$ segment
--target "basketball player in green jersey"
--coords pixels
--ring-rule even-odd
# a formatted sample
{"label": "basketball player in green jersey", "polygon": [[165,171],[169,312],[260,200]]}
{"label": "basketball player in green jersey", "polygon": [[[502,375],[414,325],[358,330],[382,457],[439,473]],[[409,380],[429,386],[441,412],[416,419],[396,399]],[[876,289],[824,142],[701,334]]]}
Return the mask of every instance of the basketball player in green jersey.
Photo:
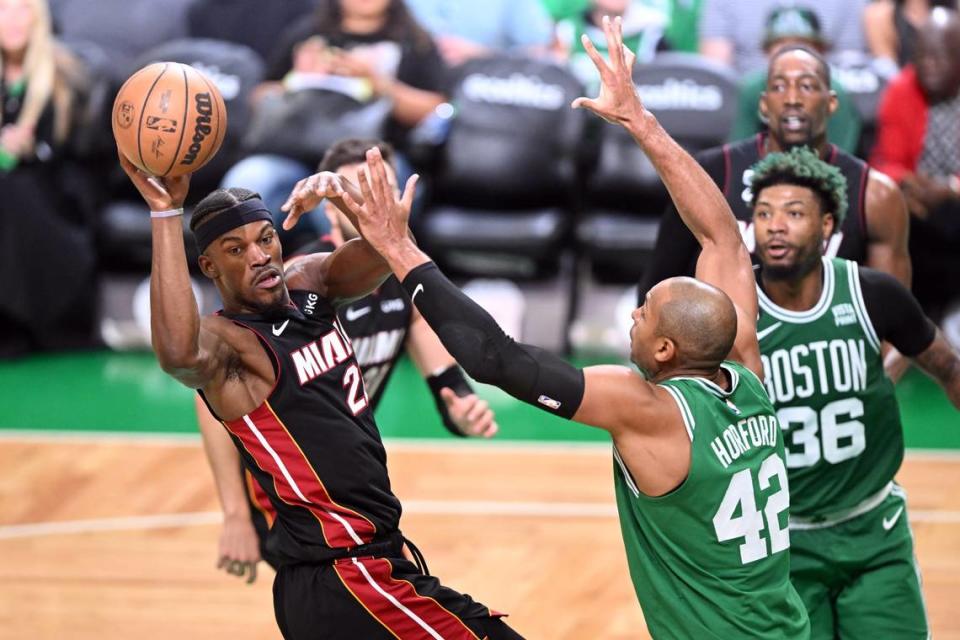
{"label": "basketball player in green jersey", "polygon": [[[367,154],[367,170],[359,176],[365,204],[343,197],[359,218],[359,232],[383,255],[419,310],[451,354],[476,380],[499,386],[513,396],[556,415],[607,430],[612,434],[616,495],[630,572],[651,633],[656,639],[807,639],[810,627],[801,600],[789,581],[788,490],[783,447],[774,412],[758,375],[762,375],[755,325],[757,302],[750,259],[729,206],[709,176],[666,133],[639,100],[630,75],[634,56],[623,48],[619,21],[603,20],[611,61],[606,64],[587,38],[583,44],[600,71],[603,85],[598,99],[579,98],[575,103],[627,128],[649,156],[664,181],[684,220],[703,247],[695,278],[672,278],[651,289],[644,305],[633,313],[632,358],[646,375],[622,366],[575,368],[551,353],[512,341],[484,310],[459,291],[408,237],[405,214],[389,187],[382,159],[374,148]],[[284,207],[294,218],[317,204],[310,178],[298,186]],[[589,562],[589,549],[581,549],[582,561]]]}
{"label": "basketball player in green jersey", "polygon": [[932,375],[946,390],[953,404],[960,407],[960,358],[925,315],[908,290],[890,275],[838,258],[824,258],[823,249],[832,232],[843,220],[847,201],[845,177],[804,147],[787,153],[771,154],[754,166],[753,218],[760,261],[758,330],[767,387],[783,431],[791,499],[791,576],[809,611],[813,638],[876,639],[928,638],[928,629],[903,492],[893,481],[905,453],[901,422],[892,382],[884,375],[880,346],[886,340]]}

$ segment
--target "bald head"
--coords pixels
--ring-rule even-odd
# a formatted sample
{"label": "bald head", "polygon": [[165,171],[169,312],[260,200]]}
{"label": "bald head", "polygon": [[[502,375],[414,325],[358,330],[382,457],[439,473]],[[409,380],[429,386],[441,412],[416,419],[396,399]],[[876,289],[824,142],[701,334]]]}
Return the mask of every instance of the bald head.
{"label": "bald head", "polygon": [[688,367],[715,368],[728,356],[733,346],[737,329],[737,320],[735,307],[729,297],[717,288],[692,278],[681,277],[668,279],[657,285],[657,289],[664,288],[656,294],[657,333],[673,341],[677,349],[677,365]]}
{"label": "bald head", "polygon": [[938,102],[950,99],[960,93],[960,16],[954,11],[939,7],[932,11],[929,19],[920,30],[916,48],[915,65],[919,82],[928,99],[932,102]]}

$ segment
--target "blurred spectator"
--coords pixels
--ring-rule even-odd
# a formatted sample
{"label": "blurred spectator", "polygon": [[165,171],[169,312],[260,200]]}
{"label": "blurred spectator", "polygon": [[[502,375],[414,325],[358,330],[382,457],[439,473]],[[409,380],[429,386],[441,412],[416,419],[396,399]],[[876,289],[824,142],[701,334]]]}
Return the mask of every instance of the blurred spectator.
{"label": "blurred spectator", "polygon": [[194,0],[187,13],[187,36],[193,38],[212,38],[245,45],[253,49],[266,61],[271,55],[280,37],[291,25],[308,16],[316,6],[316,0],[285,0],[265,3],[261,0]]}
{"label": "blurred spectator", "polygon": [[864,51],[864,42],[862,24],[862,13],[868,0],[820,0],[807,4],[784,0],[705,0],[700,25],[700,50],[702,54],[732,66],[740,72],[750,72],[766,67],[766,58],[762,46],[766,20],[773,10],[787,6],[809,6],[819,17],[824,38],[831,43],[835,52],[850,50]]}
{"label": "blurred spectator", "polygon": [[886,71],[887,78],[914,59],[914,51],[918,30],[928,20],[931,9],[937,6],[956,7],[956,0],[874,0],[864,9],[864,33],[869,52],[877,59],[879,71]]}
{"label": "blurred spectator", "polygon": [[695,53],[699,51],[699,44],[700,22],[704,0],[671,0],[669,13],[670,19],[666,33],[666,37],[671,50]]}
{"label": "blurred spectator", "polygon": [[591,92],[599,88],[599,74],[582,45],[581,36],[586,34],[601,54],[606,55],[606,41],[602,28],[603,16],[622,17],[624,44],[637,55],[637,61],[641,64],[651,61],[658,50],[665,45],[664,35],[669,19],[669,0],[591,0],[587,9],[573,17],[562,21],[557,26],[557,37],[561,57],[567,60],[571,70]]}
{"label": "blurred spectator", "polygon": [[[805,45],[823,54],[828,47],[821,34],[820,23],[815,13],[807,9],[796,7],[774,9],[769,18],[763,42],[765,54],[772,56],[784,47],[794,44]],[[742,84],[737,116],[730,137],[731,142],[764,131],[766,126],[760,116],[758,108],[761,95],[767,88],[767,76],[766,69],[747,74]],[[827,130],[828,140],[847,152],[854,153],[857,147],[861,129],[860,119],[854,105],[839,81],[831,76],[831,88],[837,95],[837,109],[828,121]]]}
{"label": "blurred spectator", "polygon": [[960,20],[956,12],[937,7],[917,35],[914,65],[908,65],[890,84],[880,106],[877,143],[871,156],[871,164],[900,183],[913,217],[910,238],[915,270],[914,289],[919,300],[933,315],[960,292]]}
{"label": "blurred spectator", "polygon": [[433,36],[442,56],[448,65],[457,66],[472,58],[519,49],[532,53],[546,51],[552,40],[552,26],[549,16],[539,0],[485,0],[481,3],[474,0],[406,0],[406,4],[414,16]]}
{"label": "blurred spectator", "polygon": [[552,19],[556,22],[576,16],[586,10],[590,4],[590,0],[541,0],[541,3],[545,8]]}
{"label": "blurred spectator", "polygon": [[93,234],[83,212],[63,185],[69,183],[67,153],[84,78],[80,66],[53,39],[48,8],[44,0],[0,0],[0,157],[0,271],[5,275],[0,305],[0,357],[11,357],[31,350],[83,346],[91,340],[95,297],[93,282],[94,261]]}
{"label": "blurred spectator", "polygon": [[107,53],[112,64],[112,72],[117,79],[123,79],[134,70],[129,68],[131,61],[150,49],[165,42],[186,36],[186,16],[188,7],[195,0],[165,0],[161,3],[153,0],[51,0],[50,5],[56,30],[62,40],[68,44],[76,42],[94,42]]}
{"label": "blurred spectator", "polygon": [[[327,146],[337,139],[350,136],[383,137],[397,149],[398,174],[403,182],[411,171],[402,154],[406,151],[409,131],[443,103],[446,86],[446,68],[430,35],[414,20],[402,0],[321,0],[312,17],[290,28],[271,57],[266,76],[274,82],[258,96],[252,128],[259,132],[252,148],[270,151],[249,157],[233,167],[224,178],[224,186],[241,186],[259,192],[275,216],[296,181],[311,173]],[[358,130],[359,120],[349,121],[339,116],[356,107],[370,106],[364,113],[376,115],[380,104],[385,105],[383,130]],[[320,211],[305,216],[296,238],[281,232],[289,252],[306,239],[303,232],[317,233],[325,230],[326,220]],[[306,155],[293,147],[307,150],[312,156]]]}

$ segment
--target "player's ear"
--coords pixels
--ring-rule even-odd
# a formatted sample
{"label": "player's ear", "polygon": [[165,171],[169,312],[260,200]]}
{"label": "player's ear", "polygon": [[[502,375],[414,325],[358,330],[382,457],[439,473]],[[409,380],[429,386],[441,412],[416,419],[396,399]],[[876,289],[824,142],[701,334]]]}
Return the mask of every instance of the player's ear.
{"label": "player's ear", "polygon": [[220,274],[213,261],[207,256],[203,254],[199,254],[198,261],[201,271],[207,278],[214,280],[218,278]]}
{"label": "player's ear", "polygon": [[829,91],[828,112],[830,116],[834,115],[839,107],[839,103],[837,93],[832,90]]}
{"label": "player's ear", "polygon": [[836,223],[836,219],[833,213],[826,213],[821,216],[822,230],[824,239],[831,237],[835,229]]}
{"label": "player's ear", "polygon": [[676,345],[672,339],[665,337],[658,337],[654,356],[655,360],[660,363],[670,362],[676,355]]}
{"label": "player's ear", "polygon": [[767,101],[767,94],[764,90],[761,94],[758,105],[758,116],[761,122],[765,124],[769,124],[769,111]]}

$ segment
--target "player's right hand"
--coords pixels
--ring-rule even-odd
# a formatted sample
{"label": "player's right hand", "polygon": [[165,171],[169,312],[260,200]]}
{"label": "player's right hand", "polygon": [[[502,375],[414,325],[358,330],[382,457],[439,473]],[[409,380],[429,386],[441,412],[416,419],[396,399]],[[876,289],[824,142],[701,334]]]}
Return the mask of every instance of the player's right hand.
{"label": "player's right hand", "polygon": [[257,534],[249,517],[237,516],[225,516],[218,545],[219,549],[217,568],[239,577],[247,576],[247,584],[253,583],[257,576],[257,564],[260,560],[259,542]]}
{"label": "player's right hand", "polygon": [[388,180],[382,154],[379,148],[373,147],[366,152],[366,164],[361,170],[358,177],[363,201],[358,201],[353,194],[346,192],[342,195],[342,202],[346,211],[355,218],[358,232],[382,255],[394,244],[410,237],[407,225],[419,177],[416,173],[409,177],[401,196]]}
{"label": "player's right hand", "polygon": [[359,193],[348,180],[333,172],[319,172],[297,182],[281,209],[288,214],[282,224],[283,229],[288,230],[294,227],[301,216],[317,207],[325,199],[329,199],[339,206],[340,199],[344,193],[352,191],[358,200],[362,200]]}
{"label": "player's right hand", "polygon": [[189,189],[190,174],[176,177],[163,178],[150,175],[137,168],[132,162],[125,157],[118,147],[118,155],[120,164],[124,171],[152,211],[164,211],[182,208]]}
{"label": "player's right hand", "polygon": [[588,109],[609,122],[616,124],[625,124],[650,115],[643,106],[632,78],[632,69],[636,59],[635,54],[624,45],[622,35],[622,20],[619,16],[612,22],[608,16],[604,16],[602,22],[607,44],[609,63],[603,59],[588,36],[584,34],[581,39],[583,46],[599,72],[601,80],[601,85],[598,97],[594,99],[580,97],[573,101],[571,107]]}

